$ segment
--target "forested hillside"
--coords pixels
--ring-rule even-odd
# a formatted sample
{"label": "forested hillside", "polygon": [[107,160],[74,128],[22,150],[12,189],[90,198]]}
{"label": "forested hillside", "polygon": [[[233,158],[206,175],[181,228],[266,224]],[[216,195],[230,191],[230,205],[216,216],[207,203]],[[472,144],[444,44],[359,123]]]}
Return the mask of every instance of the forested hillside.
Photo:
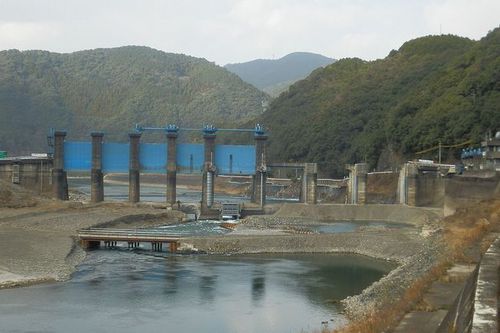
{"label": "forested hillside", "polygon": [[[398,50],[392,51],[385,59],[369,62],[358,59],[344,59],[314,72],[306,79],[295,83],[288,91],[272,102],[268,111],[258,119],[271,130],[270,143],[270,155],[273,160],[318,162],[323,173],[337,176],[345,174],[345,163],[368,162],[373,169],[377,166],[392,167],[391,162],[413,157],[416,152],[435,145],[440,141],[445,144],[455,144],[471,139],[478,143],[487,130],[500,130],[500,27],[479,41],[449,35],[424,37],[407,42]],[[451,161],[453,156],[445,155]]]}
{"label": "forested hillside", "polygon": [[268,98],[265,94],[226,70],[206,60],[183,55],[167,53],[144,47],[128,47],[82,51],[69,54],[60,54],[41,51],[24,51],[10,50],[0,52],[0,150],[7,150],[11,153],[22,153],[46,149],[45,137],[50,127],[66,129],[72,137],[87,137],[91,131],[104,131],[109,139],[124,139],[135,123],[157,126],[173,123],[180,125],[200,127],[208,121],[219,126],[234,125],[254,118],[263,112],[263,102]]}
{"label": "forested hillside", "polygon": [[306,77],[315,69],[332,63],[336,60],[321,55],[307,52],[296,52],[287,55],[279,59],[259,59],[243,63],[229,64],[224,67],[230,71],[238,75],[245,81],[273,96],[277,96],[295,82]]}

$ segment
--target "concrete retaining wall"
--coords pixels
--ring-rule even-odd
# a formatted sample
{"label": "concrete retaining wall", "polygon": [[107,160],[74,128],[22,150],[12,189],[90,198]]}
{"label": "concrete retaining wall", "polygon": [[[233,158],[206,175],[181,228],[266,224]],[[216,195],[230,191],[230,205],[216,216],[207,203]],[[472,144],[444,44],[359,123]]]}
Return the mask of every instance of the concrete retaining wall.
{"label": "concrete retaining wall", "polygon": [[425,174],[419,173],[416,179],[416,190],[415,194],[416,206],[423,207],[443,207],[444,203],[445,187],[445,179],[441,177],[438,173],[431,173]]}
{"label": "concrete retaining wall", "polygon": [[455,300],[452,306],[438,328],[436,333],[440,333],[459,332],[463,333],[470,332],[474,307],[474,299],[476,288],[476,284],[479,266],[477,267],[471,275],[466,280],[463,288]]}
{"label": "concrete retaining wall", "polygon": [[454,213],[457,208],[470,205],[480,201],[490,199],[494,197],[500,197],[499,186],[500,188],[500,176],[492,173],[484,177],[478,175],[466,176],[457,176],[445,180],[445,190],[444,201],[445,215],[450,215]]}
{"label": "concrete retaining wall", "polygon": [[27,189],[39,194],[47,194],[52,192],[52,184],[51,177],[52,161],[48,159],[26,158],[20,159],[12,159],[0,160],[0,179],[10,183],[13,182],[13,176],[18,175],[19,176],[15,183]]}
{"label": "concrete retaining wall", "polygon": [[492,244],[482,259],[480,264],[477,281],[474,304],[474,312],[471,333],[497,333],[499,328],[498,325],[498,312],[499,306],[498,301],[500,289],[499,277],[500,269],[500,237],[497,237],[496,241]]}
{"label": "concrete retaining wall", "polygon": [[366,203],[371,204],[395,204],[397,200],[398,183],[399,173],[397,172],[379,172],[375,173],[367,173],[366,196]]}
{"label": "concrete retaining wall", "polygon": [[450,332],[465,333],[498,333],[498,300],[499,290],[500,248],[500,238],[497,237],[496,241],[491,245],[474,271],[465,282],[464,286],[436,331],[436,333],[446,333]]}

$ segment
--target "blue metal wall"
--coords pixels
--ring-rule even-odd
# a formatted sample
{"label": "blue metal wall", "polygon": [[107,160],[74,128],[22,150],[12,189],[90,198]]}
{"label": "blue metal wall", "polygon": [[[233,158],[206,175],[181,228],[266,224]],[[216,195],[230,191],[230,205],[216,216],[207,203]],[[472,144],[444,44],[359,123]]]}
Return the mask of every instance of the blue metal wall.
{"label": "blue metal wall", "polygon": [[91,142],[67,142],[67,140],[64,144],[64,168],[69,171],[87,171],[91,169]]}
{"label": "blue metal wall", "polygon": [[103,143],[102,152],[102,162],[103,172],[128,172],[129,168],[129,143]]}
{"label": "blue metal wall", "polygon": [[[157,173],[166,171],[167,159],[167,144],[155,144],[143,143],[140,144],[139,157],[140,167],[141,171],[146,172],[153,172]],[[127,170],[128,168],[128,160],[127,162]]]}
{"label": "blue metal wall", "polygon": [[248,145],[216,145],[215,152],[215,164],[219,174],[253,174],[255,171],[255,147]]}
{"label": "blue metal wall", "polygon": [[201,173],[203,167],[204,159],[204,145],[200,144],[177,144],[177,161],[178,171],[181,173]]}
{"label": "blue metal wall", "polygon": [[[255,147],[252,145],[216,145],[215,162],[219,174],[241,174],[246,175],[255,173]],[[68,171],[89,171],[91,168],[91,142],[76,142],[66,141],[64,148],[64,168]],[[165,173],[167,161],[167,146],[165,143],[161,144],[142,143],[140,146],[140,156],[139,156],[141,171],[146,172]],[[129,143],[103,143],[103,172],[128,172],[129,166]],[[183,173],[198,173],[202,172],[204,157],[204,146],[201,144],[177,144],[177,158],[178,172]]]}

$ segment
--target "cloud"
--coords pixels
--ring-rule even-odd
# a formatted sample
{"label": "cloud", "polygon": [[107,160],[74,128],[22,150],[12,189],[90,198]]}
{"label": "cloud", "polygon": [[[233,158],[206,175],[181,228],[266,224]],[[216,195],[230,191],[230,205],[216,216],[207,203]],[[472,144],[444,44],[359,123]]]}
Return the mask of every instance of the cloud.
{"label": "cloud", "polygon": [[245,61],[257,58],[279,57],[294,51],[310,51],[336,58],[353,57],[372,59],[383,57],[392,49],[397,49],[404,41],[428,34],[438,34],[441,24],[443,33],[451,33],[473,38],[480,38],[500,23],[500,0],[428,0],[414,1],[380,0],[376,1],[364,0],[218,0],[211,1],[193,0],[176,1],[172,0],[88,0],[84,2],[73,0],[0,0],[2,10],[0,14],[0,49],[12,48],[29,49],[37,48],[60,52],[69,52],[84,49],[135,44],[149,46],[169,52],[182,53],[206,58],[219,64]]}
{"label": "cloud", "polygon": [[425,18],[428,25],[436,34],[440,31],[444,34],[454,34],[475,39],[479,39],[487,34],[487,32],[499,26],[500,22],[500,1],[496,0],[477,0],[473,1],[463,0],[447,0],[429,4],[425,7]]}
{"label": "cloud", "polygon": [[53,24],[33,22],[0,22],[0,44],[4,49],[15,48],[25,48],[29,45],[33,48],[45,45],[46,42],[54,39],[59,35],[57,27]]}

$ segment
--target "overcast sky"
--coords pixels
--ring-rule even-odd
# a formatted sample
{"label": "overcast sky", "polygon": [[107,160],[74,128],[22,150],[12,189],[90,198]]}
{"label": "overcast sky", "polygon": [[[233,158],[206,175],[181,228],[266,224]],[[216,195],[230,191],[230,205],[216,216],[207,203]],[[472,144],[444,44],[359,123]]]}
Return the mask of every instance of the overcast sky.
{"label": "overcast sky", "polygon": [[71,52],[77,50],[128,45],[143,45],[174,53],[182,53],[205,58],[221,65],[261,58],[277,58],[295,51],[308,51],[322,54],[333,58],[358,57],[369,60],[384,57],[393,49],[399,48],[403,42],[416,37],[432,34],[448,33],[478,39],[500,24],[500,0],[269,0],[21,0],[0,0],[0,49],[41,49],[59,52]]}

